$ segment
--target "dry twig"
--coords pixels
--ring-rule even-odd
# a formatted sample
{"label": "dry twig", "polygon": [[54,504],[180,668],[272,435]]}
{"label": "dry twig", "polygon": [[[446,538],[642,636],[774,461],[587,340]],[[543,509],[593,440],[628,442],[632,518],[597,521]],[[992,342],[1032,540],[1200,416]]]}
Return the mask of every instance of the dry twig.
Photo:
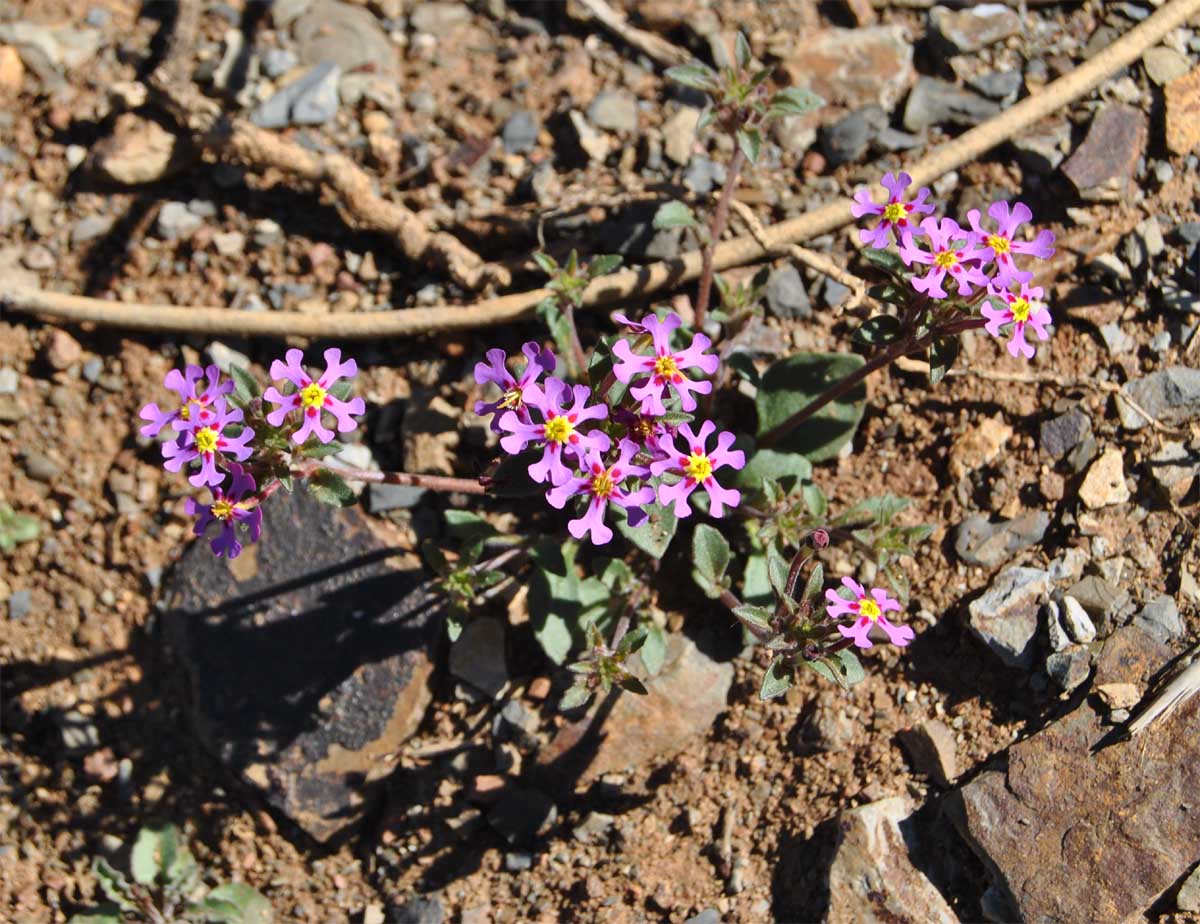
{"label": "dry twig", "polygon": [[631,26],[622,15],[603,0],[575,0],[578,4],[586,9],[592,17],[631,46],[644,53],[653,60],[665,67],[684,64],[691,60],[691,55],[656,34]]}

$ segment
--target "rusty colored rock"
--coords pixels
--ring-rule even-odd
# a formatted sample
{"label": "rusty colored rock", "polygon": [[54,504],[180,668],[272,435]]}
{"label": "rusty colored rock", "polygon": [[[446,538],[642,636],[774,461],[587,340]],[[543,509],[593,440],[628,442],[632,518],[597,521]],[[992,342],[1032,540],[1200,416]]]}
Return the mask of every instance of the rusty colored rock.
{"label": "rusty colored rock", "polygon": [[1079,498],[1088,509],[1097,509],[1111,505],[1124,503],[1129,500],[1130,494],[1126,485],[1122,453],[1117,447],[1109,447],[1090,467],[1079,489]]}
{"label": "rusty colored rock", "polygon": [[1145,148],[1148,128],[1145,115],[1133,107],[1117,104],[1109,104],[1099,110],[1094,117],[1084,140],[1063,165],[1062,170],[1084,199],[1092,201],[1118,199],[1123,195]]}
{"label": "rusty colored rock", "polygon": [[[1200,752],[1194,732],[1200,708],[1200,697],[1195,697],[1161,725],[1131,741],[1112,741],[1112,727],[1101,723],[1106,710],[1085,699],[1073,712],[1010,748],[1005,762],[975,778],[957,794],[958,821],[965,836],[1011,899],[1019,920],[1061,924],[1083,921],[1124,921],[1145,911],[1182,876],[1200,853],[1200,831],[1192,808],[1200,781]],[[1106,641],[1097,669],[1097,682],[1143,685],[1171,658],[1171,649],[1136,627],[1126,627]]]}
{"label": "rusty colored rock", "polygon": [[89,168],[104,179],[126,185],[139,185],[154,182],[172,175],[187,165],[191,158],[191,152],[183,142],[156,122],[133,113],[124,113],[117,118],[111,135],[96,144],[89,157]]}
{"label": "rusty colored rock", "polygon": [[831,28],[803,36],[782,66],[792,85],[813,90],[832,106],[856,109],[874,103],[890,113],[917,77],[912,63],[913,49],[901,27],[894,25],[878,25],[856,29]]}
{"label": "rusty colored rock", "polygon": [[1178,154],[1190,154],[1200,143],[1200,66],[1166,84],[1164,88],[1166,145],[1171,151]]}
{"label": "rusty colored rock", "polygon": [[324,506],[299,489],[292,495],[280,491],[264,507],[263,539],[231,562],[214,557],[205,540],[194,542],[183,556],[167,589],[166,635],[190,680],[193,718],[201,740],[231,770],[262,792],[267,801],[318,841],[328,841],[356,826],[377,795],[377,784],[393,767],[386,759],[415,731],[430,699],[429,683],[439,631],[435,599],[409,557],[373,533],[361,513]]}
{"label": "rusty colored rock", "polygon": [[0,97],[14,97],[20,90],[22,85],[24,73],[24,66],[19,54],[16,49],[10,46],[0,46]]}
{"label": "rusty colored rock", "polygon": [[930,719],[900,733],[901,742],[908,753],[914,770],[927,776],[939,786],[948,787],[957,776],[957,761],[955,736],[952,730],[939,720]]}
{"label": "rusty colored rock", "polygon": [[998,458],[1007,441],[1013,434],[1012,428],[999,417],[981,419],[978,424],[956,439],[950,450],[948,465],[950,473],[956,480],[962,479],[975,470],[988,464]]}

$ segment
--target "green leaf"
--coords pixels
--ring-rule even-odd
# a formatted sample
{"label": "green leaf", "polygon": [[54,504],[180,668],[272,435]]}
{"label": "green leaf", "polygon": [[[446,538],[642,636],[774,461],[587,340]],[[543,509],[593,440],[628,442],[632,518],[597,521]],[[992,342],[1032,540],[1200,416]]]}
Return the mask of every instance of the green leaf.
{"label": "green leaf", "polygon": [[773,611],[766,607],[749,604],[743,604],[733,609],[734,614],[744,623],[748,623],[762,629],[770,630],[772,627]]}
{"label": "green leaf", "polygon": [[887,344],[897,340],[902,333],[903,328],[899,318],[889,315],[876,315],[866,320],[854,333],[853,337],[857,342],[871,346],[875,346]]}
{"label": "green leaf", "polygon": [[463,623],[456,617],[451,615],[447,617],[446,624],[447,634],[448,640],[452,643],[458,639],[463,629]]}
{"label": "green leaf", "polygon": [[773,119],[788,116],[803,115],[819,108],[825,104],[825,99],[809,90],[794,87],[784,89],[775,93],[771,100],[768,110],[768,118]]}
{"label": "green leaf", "polygon": [[623,263],[623,257],[618,254],[607,254],[593,257],[587,267],[587,276],[589,280],[612,273]]}
{"label": "green leaf", "polygon": [[808,601],[814,608],[819,603],[824,585],[824,573],[822,564],[818,561],[814,565],[804,589],[801,600]]}
{"label": "green leaf", "polygon": [[725,573],[731,561],[731,550],[729,544],[720,531],[706,524],[698,524],[693,535],[693,576],[697,584],[708,597],[718,599],[725,587]]}
{"label": "green leaf", "polygon": [[691,208],[681,201],[674,200],[662,204],[657,210],[653,219],[653,227],[657,230],[663,230],[677,227],[698,228],[699,222]]}
{"label": "green leaf", "polygon": [[566,363],[568,377],[577,378],[583,370],[578,369],[573,350],[570,323],[566,315],[553,300],[545,299],[536,306],[536,312],[539,318],[546,326],[554,342],[560,358]]}
{"label": "green leaf", "polygon": [[6,505],[0,505],[0,550],[7,551],[22,543],[35,540],[39,536],[41,524],[38,519],[28,514],[15,512]]}
{"label": "green leaf", "polygon": [[164,873],[168,863],[174,859],[175,835],[173,826],[168,825],[159,827],[146,826],[140,830],[131,851],[130,860],[130,870],[135,882],[148,886],[154,884],[157,878]]}
{"label": "green leaf", "polygon": [[617,680],[617,685],[627,692],[645,696],[649,692],[643,683],[637,678],[631,674],[625,673],[620,676]]}
{"label": "green leaf", "polygon": [[649,517],[636,526],[630,526],[624,508],[617,507],[617,511],[615,524],[617,529],[628,541],[654,559],[661,559],[667,550],[677,530],[678,522],[671,506],[663,506],[652,502],[644,507]]}
{"label": "green leaf", "polygon": [[929,348],[929,363],[930,367],[929,378],[930,384],[936,384],[942,380],[957,358],[960,347],[960,339],[956,336],[948,337],[935,337]]}
{"label": "green leaf", "polygon": [[793,683],[793,671],[785,662],[782,657],[776,657],[764,673],[760,691],[760,699],[764,701],[776,698],[786,693]]}
{"label": "green leaf", "polygon": [[905,306],[909,303],[915,292],[911,287],[904,287],[891,283],[870,286],[867,291],[868,296],[879,301],[900,306]]}
{"label": "green leaf", "polygon": [[98,907],[87,913],[73,915],[68,920],[68,924],[123,924],[125,919],[120,909],[115,906]]}
{"label": "green leaf", "polygon": [[531,550],[531,557],[535,566],[529,582],[529,607],[535,637],[547,655],[557,664],[562,664],[573,646],[581,642],[585,627],[596,622],[605,612],[610,595],[609,589],[595,577],[580,578],[574,562],[579,546],[572,541],[559,545],[551,540],[544,540]]}
{"label": "green leaf", "polygon": [[347,447],[345,445],[335,440],[328,443],[321,443],[314,439],[306,442],[305,446],[301,448],[299,454],[310,459],[321,459],[337,454]]}
{"label": "green leaf", "polygon": [[744,69],[748,67],[752,59],[752,51],[748,41],[744,33],[739,29],[736,34],[735,43],[735,58],[739,67]]}
{"label": "green leaf", "polygon": [[354,492],[342,477],[329,469],[320,469],[308,479],[308,491],[313,498],[323,503],[338,507],[347,507],[352,506],[358,501]]}
{"label": "green leaf", "polygon": [[131,911],[136,910],[136,906],[132,900],[131,887],[124,875],[115,869],[104,858],[98,857],[93,860],[92,869],[104,895],[122,910]]}
{"label": "green leaf", "polygon": [[341,379],[334,383],[328,390],[329,394],[338,399],[344,401],[350,398],[353,392],[353,382],[348,379]]}
{"label": "green leaf", "polygon": [[758,128],[744,128],[737,131],[737,142],[744,155],[751,164],[756,164],[761,150],[762,142],[762,136]]}
{"label": "green leaf", "polygon": [[647,633],[645,642],[640,651],[640,656],[643,664],[650,675],[655,676],[660,672],[665,662],[667,651],[667,640],[663,629],[656,624],[651,623],[646,626]]}
{"label": "green leaf", "polygon": [[903,280],[906,267],[899,255],[890,249],[878,249],[871,247],[865,247],[860,253],[869,263],[891,276]]}
{"label": "green leaf", "polygon": [[480,537],[489,537],[496,534],[496,530],[494,526],[480,515],[471,511],[452,509],[447,509],[444,514],[449,535],[457,539],[476,539]]}
{"label": "green leaf", "polygon": [[734,485],[748,489],[756,489],[760,487],[764,479],[772,483],[778,483],[788,492],[797,484],[809,481],[812,475],[812,466],[808,458],[798,452],[783,452],[770,449],[760,449],[748,455],[747,465],[734,476]]}
{"label": "green leaf", "polygon": [[648,634],[648,630],[644,627],[640,626],[626,632],[619,642],[616,650],[616,654],[621,655],[628,655],[640,650],[647,640]]}
{"label": "green leaf", "polygon": [[[756,399],[760,436],[787,420],[832,386],[864,365],[863,358],[855,354],[821,353],[799,353],[777,361],[763,373]],[[802,425],[786,435],[772,448],[781,451],[788,450],[804,454],[811,463],[835,457],[843,445],[851,439],[863,415],[866,392],[865,385],[860,383],[846,395],[824,407]]]}
{"label": "green leaf", "polygon": [[719,79],[716,73],[706,66],[698,62],[669,68],[664,75],[675,82],[712,94],[719,86]]}
{"label": "green leaf", "polygon": [[816,673],[826,679],[834,682],[845,689],[861,681],[865,675],[862,667],[856,655],[849,649],[843,649],[832,656],[813,661],[804,660],[804,664]]}
{"label": "green leaf", "polygon": [[552,257],[543,252],[537,252],[533,254],[533,259],[546,275],[552,276],[556,274],[558,270],[558,264]]}
{"label": "green leaf", "polygon": [[261,390],[258,382],[252,374],[240,366],[231,365],[230,374],[235,386],[233,393],[246,405],[255,398],[261,396]]}
{"label": "green leaf", "polygon": [[252,887],[244,883],[226,883],[210,891],[198,905],[200,911],[208,915],[207,919],[215,924],[271,924],[274,915],[268,900]]}
{"label": "green leaf", "polygon": [[754,555],[747,560],[743,575],[742,598],[748,601],[766,603],[771,602],[774,598],[768,574],[767,562],[765,555]]}
{"label": "green leaf", "polygon": [[583,706],[591,699],[592,691],[586,683],[575,683],[563,695],[559,704],[559,711],[569,711]]}

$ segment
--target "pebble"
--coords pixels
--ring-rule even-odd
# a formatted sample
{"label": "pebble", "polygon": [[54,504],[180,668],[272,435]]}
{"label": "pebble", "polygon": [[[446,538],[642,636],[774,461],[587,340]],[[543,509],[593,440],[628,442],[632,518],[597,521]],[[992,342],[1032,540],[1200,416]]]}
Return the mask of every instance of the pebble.
{"label": "pebble", "polygon": [[1091,420],[1078,408],[1073,408],[1065,413],[1042,422],[1039,428],[1039,445],[1042,451],[1056,459],[1062,458],[1092,432]]}
{"label": "pebble", "polygon": [[1095,640],[1097,633],[1095,626],[1083,605],[1074,596],[1064,595],[1062,602],[1061,614],[1062,620],[1067,632],[1073,641],[1081,644],[1085,644]]}
{"label": "pebble", "polygon": [[76,339],[64,330],[53,329],[43,351],[43,358],[52,368],[58,371],[63,371],[78,363],[82,357],[82,348]]}
{"label": "pebble", "polygon": [[700,195],[705,195],[725,182],[726,172],[724,165],[701,155],[692,158],[683,174],[683,184],[692,191]]}
{"label": "pebble", "polygon": [[1128,622],[1133,613],[1134,608],[1128,592],[1098,576],[1090,575],[1079,580],[1067,590],[1066,595],[1075,598],[1082,606],[1095,625],[1098,637],[1107,637],[1115,628]]}
{"label": "pebble", "polygon": [[1160,45],[1150,49],[1143,54],[1142,62],[1148,76],[1154,84],[1161,86],[1187,74],[1191,66],[1188,58],[1175,49]]}
{"label": "pebble", "polygon": [[12,620],[22,620],[32,611],[32,592],[28,589],[20,589],[12,592],[8,599],[8,618]]}
{"label": "pebble", "polygon": [[299,65],[298,59],[295,53],[289,49],[275,48],[269,48],[262,53],[260,58],[263,70],[270,79],[276,79],[286,74]]}
{"label": "pebble", "polygon": [[1071,134],[1071,125],[1065,118],[1054,121],[1040,123],[1035,127],[1013,138],[1012,145],[1023,168],[1041,175],[1046,175],[1057,169],[1063,161],[1070,146]]}
{"label": "pebble", "polygon": [[860,160],[867,152],[869,146],[888,125],[888,116],[879,105],[872,104],[851,112],[833,124],[825,127],[820,132],[821,149],[829,166],[834,167]]}
{"label": "pebble", "polygon": [[800,273],[795,266],[788,264],[772,271],[765,286],[765,296],[768,310],[776,317],[782,320],[804,319],[810,316],[812,312],[810,301]]}
{"label": "pebble", "polygon": [[426,0],[416,5],[410,18],[410,24],[415,31],[437,36],[444,35],[461,25],[470,21],[472,13],[465,4],[440,0]]}
{"label": "pebble", "polygon": [[1091,662],[1090,654],[1086,648],[1074,647],[1064,651],[1051,653],[1047,658],[1045,664],[1045,672],[1052,682],[1063,692],[1070,692],[1080,686],[1089,677]]}
{"label": "pebble", "polygon": [[283,232],[281,226],[272,219],[264,218],[255,221],[252,227],[252,238],[255,244],[260,247],[268,247],[283,241]]}
{"label": "pebble", "polygon": [[953,11],[943,6],[936,6],[930,11],[928,19],[931,32],[955,53],[965,53],[974,52],[1003,40],[1021,31],[1021,19],[1017,12],[1004,3],[979,3],[959,11]]}
{"label": "pebble", "polygon": [[91,384],[97,383],[104,370],[104,363],[102,359],[98,357],[93,357],[85,362],[82,368],[82,375],[85,380]]}
{"label": "pebble", "polygon": [[638,126],[638,109],[637,100],[632,93],[622,90],[604,90],[599,93],[588,107],[587,116],[591,123],[602,129],[628,135],[636,133]]}
{"label": "pebble", "polygon": [[[1200,416],[1200,370],[1181,366],[1174,366],[1154,372],[1142,378],[1126,383],[1122,388],[1121,393],[1129,396],[1143,409],[1164,424],[1171,426],[1187,424]],[[1122,426],[1128,429],[1136,430],[1148,425],[1145,417],[1131,406],[1118,399],[1116,403]]]}
{"label": "pebble", "polygon": [[1088,509],[1098,509],[1103,507],[1127,502],[1131,497],[1125,482],[1122,452],[1117,447],[1109,447],[1091,465],[1078,491],[1080,499]]}
{"label": "pebble", "polygon": [[1012,428],[1000,417],[981,418],[978,423],[955,440],[949,452],[948,469],[953,478],[960,480],[972,472],[989,464],[998,457],[1007,441],[1012,435]]}
{"label": "pebble", "polygon": [[541,125],[535,113],[528,110],[517,110],[506,121],[502,129],[501,138],[505,152],[511,154],[522,154],[533,150],[536,146]]}
{"label": "pebble", "polygon": [[612,148],[612,140],[609,136],[598,131],[590,124],[584,115],[576,110],[571,110],[567,119],[574,132],[574,141],[583,152],[591,161],[602,162],[608,155]]}
{"label": "pebble", "polygon": [[683,924],[722,924],[722,919],[720,914],[716,908],[708,908],[687,919]]}
{"label": "pebble", "polygon": [[1040,543],[1050,523],[1050,515],[1043,511],[1034,511],[1012,519],[992,523],[986,515],[974,515],[963,521],[958,528],[955,541],[955,553],[967,564],[991,568],[999,566],[1017,553]]}
{"label": "pebble", "polygon": [[220,232],[213,235],[212,242],[218,253],[222,256],[232,257],[241,255],[244,250],[246,241],[244,233],[236,231]]}
{"label": "pebble", "polygon": [[968,80],[968,84],[975,90],[988,98],[1005,102],[1009,102],[1016,98],[1023,84],[1023,78],[1021,72],[1015,68],[1010,70],[991,71],[978,75]]}
{"label": "pebble", "polygon": [[399,485],[372,483],[367,486],[367,499],[368,509],[373,513],[379,513],[395,509],[409,509],[416,506],[427,493],[427,489],[409,485]]}
{"label": "pebble", "polygon": [[1110,103],[1103,106],[1094,116],[1084,140],[1062,166],[1062,170],[1084,199],[1090,201],[1113,199],[1121,194],[1136,171],[1137,165],[1144,153],[1148,132],[1147,118],[1140,110],[1127,105]]}
{"label": "pebble", "polygon": [[486,617],[473,619],[465,626],[461,634],[451,647],[449,658],[449,670],[458,678],[494,698],[500,694],[509,682],[505,654],[505,633],[503,624],[495,619]]}
{"label": "pebble", "polygon": [[445,913],[440,899],[436,896],[415,896],[401,905],[393,905],[389,910],[391,924],[440,924],[444,921]]}
{"label": "pebble", "polygon": [[1179,911],[1186,912],[1200,912],[1200,866],[1197,866],[1187,877],[1180,888],[1176,897],[1176,906]]}
{"label": "pebble", "polygon": [[1000,572],[984,594],[968,605],[968,624],[971,631],[1008,666],[1027,669],[1033,665],[1036,652],[1036,642],[1039,623],[1038,617],[1044,601],[1048,598],[1052,583],[1049,573],[1040,569],[1013,567]]}
{"label": "pebble", "polygon": [[1168,641],[1182,637],[1185,630],[1176,602],[1170,595],[1160,595],[1145,605],[1142,610],[1135,618],[1134,622],[1162,641]]}
{"label": "pebble", "polygon": [[533,858],[530,853],[523,851],[510,851],[505,854],[504,863],[505,871],[514,873],[526,871],[532,867],[533,863]]}
{"label": "pebble", "polygon": [[1176,503],[1180,503],[1189,492],[1195,479],[1200,473],[1200,449],[1189,449],[1184,443],[1177,441],[1163,442],[1162,448],[1150,458],[1148,468],[1151,476],[1163,491]]}
{"label": "pebble", "polygon": [[849,287],[835,280],[827,275],[823,281],[821,291],[822,303],[829,308],[835,308],[841,305],[850,297],[851,291]]}
{"label": "pebble", "polygon": [[172,201],[165,204],[160,210],[156,225],[159,236],[167,240],[176,240],[189,237],[204,224],[203,219],[190,211],[186,203],[178,201]]}
{"label": "pebble", "polygon": [[1045,609],[1046,613],[1049,644],[1052,652],[1060,652],[1070,647],[1072,643],[1063,624],[1061,607],[1052,599],[1047,601]]}
{"label": "pebble", "polygon": [[1160,185],[1165,184],[1174,178],[1175,172],[1173,166],[1168,162],[1163,160],[1156,162],[1154,168],[1155,178]]}
{"label": "pebble", "polygon": [[1196,118],[1200,103],[1200,68],[1196,68],[1170,81],[1164,88],[1166,143],[1172,153],[1187,155],[1200,143],[1200,119]]}
{"label": "pebble", "polygon": [[1123,330],[1118,322],[1114,321],[1103,325],[1099,328],[1099,332],[1110,355],[1119,355],[1133,352],[1137,347],[1136,341]]}
{"label": "pebble", "polygon": [[949,82],[921,75],[910,93],[906,102],[903,117],[904,128],[912,132],[919,132],[936,125],[947,124],[964,127],[972,127],[998,114],[1000,110],[999,104]]}
{"label": "pebble", "polygon": [[71,230],[71,243],[75,245],[87,243],[107,234],[114,224],[115,219],[111,216],[95,215],[90,215],[76,221]]}
{"label": "pebble", "polygon": [[701,114],[701,110],[688,106],[683,106],[676,110],[663,125],[663,152],[667,159],[678,165],[683,166],[689,163],[694,152],[697,128]]}
{"label": "pebble", "polygon": [[957,776],[956,742],[954,732],[938,719],[929,719],[900,734],[901,743],[908,752],[914,770],[927,776],[940,786],[946,788],[950,787]]}
{"label": "pebble", "polygon": [[15,369],[5,367],[0,369],[0,395],[10,395],[17,393],[19,382],[19,376]]}
{"label": "pebble", "polygon": [[614,816],[598,812],[591,811],[580,824],[573,829],[573,836],[576,841],[587,844],[597,844],[606,842],[614,822]]}
{"label": "pebble", "polygon": [[262,128],[276,129],[285,127],[290,124],[303,125],[319,125],[331,119],[336,113],[340,104],[338,85],[342,70],[331,61],[322,61],[307,72],[278,91],[254,110],[250,116],[252,122]]}

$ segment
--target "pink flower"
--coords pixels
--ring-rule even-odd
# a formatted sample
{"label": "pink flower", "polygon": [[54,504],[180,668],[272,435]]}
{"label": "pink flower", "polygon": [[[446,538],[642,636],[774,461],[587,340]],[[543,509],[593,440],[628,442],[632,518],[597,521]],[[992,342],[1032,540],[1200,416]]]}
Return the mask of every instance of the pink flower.
{"label": "pink flower", "polygon": [[903,243],[912,232],[913,226],[910,216],[914,214],[925,214],[934,212],[934,206],[925,202],[931,191],[926,187],[921,187],[913,200],[905,202],[905,190],[913,183],[909,173],[901,172],[898,177],[889,171],[880,181],[890,195],[886,204],[878,205],[872,201],[869,190],[865,187],[859,189],[854,196],[855,202],[851,207],[852,215],[857,218],[870,214],[883,216],[881,220],[873,230],[860,229],[860,241],[877,249],[888,247],[889,231],[894,235],[898,243]]}
{"label": "pink flower", "polygon": [[229,491],[224,491],[218,487],[211,488],[212,504],[204,505],[189,497],[184,504],[189,516],[198,516],[198,520],[193,529],[195,535],[202,536],[213,521],[221,523],[220,533],[211,541],[211,549],[218,558],[225,554],[229,559],[236,558],[244,547],[237,539],[236,524],[246,525],[251,543],[258,541],[261,532],[262,510],[253,500],[256,489],[254,480],[239,464],[231,463],[229,467],[232,475]]}
{"label": "pink flower", "polygon": [[[199,366],[188,365],[182,373],[174,368],[164,378],[164,386],[179,395],[181,406],[173,411],[162,411],[156,403],[147,404],[140,410],[139,417],[150,422],[139,430],[142,435],[150,438],[157,436],[165,425],[171,424],[176,431],[181,431],[194,422],[193,415],[198,421],[213,413],[210,406],[216,399],[233,391],[234,381],[220,382],[220,371],[216,365],[211,365],[202,370]],[[206,376],[207,384],[201,383]]]}
{"label": "pink flower", "polygon": [[530,417],[525,405],[525,392],[528,386],[534,384],[543,373],[550,374],[556,369],[556,359],[552,352],[531,341],[524,344],[521,349],[527,360],[520,378],[515,378],[506,367],[507,354],[498,348],[486,352],[487,363],[480,362],[475,365],[474,376],[478,384],[493,383],[501,389],[502,395],[496,402],[477,401],[473,409],[476,415],[496,414],[489,425],[493,432],[500,433],[498,410],[514,410],[522,421],[529,422]]}
{"label": "pink flower", "polygon": [[874,647],[868,637],[872,626],[877,624],[887,635],[892,644],[902,647],[914,639],[915,633],[910,627],[894,625],[882,614],[888,611],[900,611],[901,607],[898,601],[889,597],[885,590],[878,588],[871,589],[869,598],[863,586],[849,577],[843,577],[842,584],[853,596],[854,600],[847,600],[832,589],[827,590],[825,596],[828,603],[827,612],[830,618],[836,619],[846,616],[852,617],[854,621],[850,627],[838,626],[838,630],[843,637],[852,639],[857,647],[864,649]]}
{"label": "pink flower", "polygon": [[[564,463],[564,455],[571,454],[578,458],[590,451],[606,451],[612,443],[606,433],[596,430],[582,431],[579,426],[587,421],[606,419],[609,410],[603,405],[585,406],[592,393],[586,386],[578,385],[571,389],[560,379],[548,378],[543,389],[531,383],[525,391],[525,404],[538,411],[542,423],[526,422],[513,410],[506,411],[499,419],[500,429],[511,434],[500,439],[502,449],[513,455],[520,453],[531,443],[541,443],[545,446],[542,458],[528,469],[531,478],[538,483],[563,484],[572,474]],[[573,403],[569,408],[565,405],[573,396]]]}
{"label": "pink flower", "polygon": [[300,411],[302,424],[292,435],[293,442],[301,445],[314,433],[321,443],[329,443],[334,437],[334,432],[322,424],[322,411],[330,413],[335,419],[337,431],[342,433],[354,430],[358,426],[353,416],[365,413],[365,405],[362,398],[356,397],[348,401],[340,399],[329,393],[331,386],[341,379],[356,376],[358,366],[353,358],[342,363],[340,349],[330,348],[324,352],[326,370],[318,379],[313,379],[303,367],[303,351],[291,348],[286,354],[286,363],[279,360],[272,361],[270,373],[273,380],[287,380],[295,386],[296,392],[286,396],[272,385],[264,394],[264,400],[280,406],[266,415],[271,426],[280,427],[291,412]]}
{"label": "pink flower", "polygon": [[1032,279],[1032,272],[1017,270],[1013,254],[1029,255],[1039,259],[1049,259],[1054,253],[1054,234],[1048,230],[1040,231],[1033,242],[1014,240],[1018,227],[1032,218],[1032,212],[1024,203],[1018,202],[1010,208],[1007,201],[995,201],[988,207],[988,214],[997,224],[996,230],[988,231],[981,226],[979,209],[973,209],[968,212],[968,219],[980,246],[988,255],[987,260],[995,262],[996,272],[993,282],[993,289],[1002,290]]}
{"label": "pink flower", "polygon": [[919,224],[920,232],[930,240],[931,252],[915,247],[914,241],[917,236],[915,232],[906,237],[900,248],[900,255],[905,264],[910,266],[914,262],[932,266],[931,271],[924,277],[914,275],[911,280],[913,288],[936,299],[949,297],[941,284],[948,273],[956,284],[959,295],[966,297],[973,293],[972,285],[986,286],[989,280],[978,264],[987,256],[987,251],[977,246],[974,234],[963,230],[953,219],[945,218],[940,221],[928,216]]}
{"label": "pink flower", "polygon": [[[618,380],[631,386],[630,393],[641,402],[641,414],[660,417],[666,413],[662,392],[669,387],[675,390],[684,411],[693,411],[697,405],[692,393],[708,394],[712,389],[712,383],[707,381],[695,381],[686,376],[683,370],[696,368],[711,376],[719,366],[719,359],[716,355],[703,353],[712,344],[708,337],[699,333],[695,334],[691,346],[677,353],[671,350],[670,334],[682,324],[678,315],[671,313],[662,322],[652,315],[647,315],[642,322],[644,329],[652,338],[654,353],[649,356],[635,355],[628,341],[620,340],[614,345],[613,353],[620,361],[614,364],[613,371]],[[635,385],[634,381],[644,375],[649,377]]]}
{"label": "pink flower", "polygon": [[630,526],[637,526],[648,517],[643,506],[654,501],[654,490],[646,484],[631,493],[620,484],[628,478],[644,478],[648,473],[648,469],[630,462],[640,449],[632,441],[622,440],[619,444],[619,456],[611,466],[606,466],[600,453],[594,449],[587,452],[579,476],[573,476],[547,492],[548,503],[561,510],[572,497],[582,495],[589,497],[583,516],[568,522],[568,529],[572,536],[582,540],[587,533],[595,545],[603,545],[611,540],[613,532],[603,521],[609,501],[626,509]]}
{"label": "pink flower", "polygon": [[[1007,290],[990,294],[981,308],[981,313],[989,319],[985,330],[994,337],[1001,337],[1001,328],[1012,322],[1012,336],[1007,345],[1008,350],[1013,357],[1021,355],[1030,360],[1035,354],[1035,347],[1025,341],[1025,327],[1031,327],[1041,341],[1049,340],[1049,332],[1046,328],[1053,321],[1050,312],[1040,300],[1045,292],[1041,287],[1032,287],[1022,282],[1018,291]],[[1002,307],[996,308],[991,305],[994,299],[1002,300]]]}
{"label": "pink flower", "polygon": [[628,328],[637,333],[647,333],[647,329],[645,324],[641,322],[636,322],[621,312],[612,312],[611,319],[615,322]]}
{"label": "pink flower", "polygon": [[710,513],[718,519],[724,515],[725,506],[734,507],[740,503],[740,492],[735,489],[726,489],[715,480],[714,471],[726,465],[738,471],[746,465],[742,450],[730,450],[735,438],[731,432],[721,432],[717,438],[717,448],[710,453],[705,450],[708,439],[715,431],[715,425],[710,421],[704,421],[697,435],[686,422],[680,426],[679,433],[686,441],[684,453],[678,450],[672,436],[668,435],[661,440],[661,448],[666,458],[650,463],[652,475],[659,476],[667,472],[675,472],[683,477],[675,484],[660,484],[658,491],[659,503],[665,506],[673,503],[676,516],[682,518],[692,514],[687,498],[701,484],[710,497]]}
{"label": "pink flower", "polygon": [[662,441],[665,437],[674,435],[678,430],[667,425],[659,418],[637,413],[624,408],[616,408],[611,415],[614,422],[625,428],[627,438],[655,457],[662,455]]}
{"label": "pink flower", "polygon": [[228,407],[225,398],[221,396],[210,406],[192,417],[179,440],[162,443],[165,470],[177,472],[186,464],[198,458],[202,461],[200,470],[189,477],[189,482],[195,487],[219,485],[224,479],[224,474],[216,466],[218,456],[232,456],[240,462],[249,457],[252,451],[247,444],[254,437],[254,431],[245,426],[236,437],[226,434],[226,426],[242,422],[243,413],[240,409]]}

